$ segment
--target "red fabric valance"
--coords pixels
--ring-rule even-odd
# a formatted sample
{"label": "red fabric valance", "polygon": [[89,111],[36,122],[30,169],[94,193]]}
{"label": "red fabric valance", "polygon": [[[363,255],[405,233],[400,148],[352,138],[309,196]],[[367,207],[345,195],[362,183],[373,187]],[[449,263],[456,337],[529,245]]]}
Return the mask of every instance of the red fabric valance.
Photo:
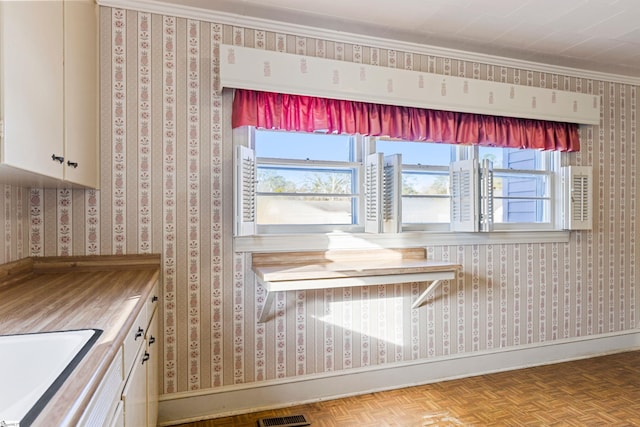
{"label": "red fabric valance", "polygon": [[579,151],[580,144],[577,124],[435,110],[320,98],[308,96],[281,94],[238,89],[235,93],[233,106],[232,123],[233,128],[248,125],[260,128],[310,132],[323,131],[334,133],[360,134],[370,136],[386,136],[405,140],[455,144],[463,144],[564,151]]}

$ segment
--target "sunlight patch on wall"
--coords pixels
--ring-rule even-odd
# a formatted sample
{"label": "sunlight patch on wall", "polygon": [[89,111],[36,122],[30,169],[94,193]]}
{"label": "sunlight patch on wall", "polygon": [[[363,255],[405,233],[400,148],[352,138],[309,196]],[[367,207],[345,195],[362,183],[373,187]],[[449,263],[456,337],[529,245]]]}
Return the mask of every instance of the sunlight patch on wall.
{"label": "sunlight patch on wall", "polygon": [[[362,301],[337,301],[329,303],[324,316],[312,315],[315,319],[350,332],[355,336],[357,334],[362,337],[374,338],[401,347],[405,344],[405,333],[409,333],[409,325],[405,326],[402,321],[397,321],[409,307],[405,308],[404,297],[392,297],[378,298],[372,290],[371,300],[367,300],[368,310],[362,310]],[[344,315],[351,312],[352,316]]]}

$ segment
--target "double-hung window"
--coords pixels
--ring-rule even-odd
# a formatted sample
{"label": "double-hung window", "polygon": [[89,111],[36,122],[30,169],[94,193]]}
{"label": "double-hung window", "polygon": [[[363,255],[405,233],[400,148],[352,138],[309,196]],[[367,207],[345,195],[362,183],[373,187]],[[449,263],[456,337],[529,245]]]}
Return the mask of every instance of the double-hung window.
{"label": "double-hung window", "polygon": [[464,147],[448,144],[400,141],[377,138],[374,143],[376,151],[388,155],[399,154],[402,160],[401,173],[401,221],[403,230],[433,230],[444,231],[449,230],[450,216],[450,188],[449,171],[451,163],[464,155]]}
{"label": "double-hung window", "polygon": [[519,229],[553,229],[557,220],[556,209],[556,182],[559,182],[559,156],[558,152],[534,150],[487,147],[477,147],[478,158],[482,161],[491,162],[493,168],[491,213],[494,229],[498,230]]}
{"label": "double-hung window", "polygon": [[362,139],[355,136],[318,133],[304,133],[248,129],[249,134],[248,143],[255,156],[254,165],[250,161],[246,164],[254,169],[247,179],[254,182],[245,183],[254,193],[256,232],[260,234],[287,232],[323,232],[335,230],[353,231],[359,222],[361,213],[360,192],[362,155],[362,144],[357,143]]}

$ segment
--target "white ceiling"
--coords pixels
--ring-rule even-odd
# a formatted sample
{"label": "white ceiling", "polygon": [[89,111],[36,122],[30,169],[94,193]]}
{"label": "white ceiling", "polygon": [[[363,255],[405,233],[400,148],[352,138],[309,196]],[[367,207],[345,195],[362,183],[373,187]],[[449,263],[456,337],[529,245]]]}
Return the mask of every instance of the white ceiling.
{"label": "white ceiling", "polygon": [[314,0],[158,0],[189,7],[338,31],[515,59],[635,77],[640,77],[640,1],[636,0]]}

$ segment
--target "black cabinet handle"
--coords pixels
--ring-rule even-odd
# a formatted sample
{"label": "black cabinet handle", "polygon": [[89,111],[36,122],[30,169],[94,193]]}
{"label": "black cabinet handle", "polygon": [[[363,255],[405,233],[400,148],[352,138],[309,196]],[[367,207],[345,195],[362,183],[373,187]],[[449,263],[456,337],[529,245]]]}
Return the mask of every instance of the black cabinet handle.
{"label": "black cabinet handle", "polygon": [[53,153],[51,157],[53,161],[57,161],[62,164],[64,161],[64,157],[62,156],[57,156],[54,154]]}
{"label": "black cabinet handle", "polygon": [[158,297],[154,295],[151,300],[151,302],[155,302],[158,301]]}
{"label": "black cabinet handle", "polygon": [[151,345],[155,343],[156,342],[156,338],[155,337],[151,335],[149,338],[149,345]]}
{"label": "black cabinet handle", "polygon": [[145,353],[142,359],[142,364],[143,364],[150,359],[150,355],[149,353],[145,351]]}
{"label": "black cabinet handle", "polygon": [[144,330],[140,327],[139,326],[138,330],[135,335],[134,341],[143,336],[144,332]]}
{"label": "black cabinet handle", "polygon": [[78,167],[78,163],[76,162],[67,161],[67,165],[70,167],[76,168]]}

